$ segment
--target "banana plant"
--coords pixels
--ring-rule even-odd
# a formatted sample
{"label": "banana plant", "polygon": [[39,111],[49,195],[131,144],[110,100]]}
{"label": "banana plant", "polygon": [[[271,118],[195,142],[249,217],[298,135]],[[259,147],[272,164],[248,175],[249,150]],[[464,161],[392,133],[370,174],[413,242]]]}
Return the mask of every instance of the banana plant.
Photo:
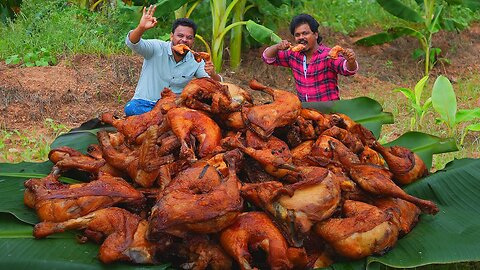
{"label": "banana plant", "polygon": [[462,133],[460,144],[463,144],[464,139],[468,131],[479,131],[480,123],[476,122],[472,123],[471,122],[480,120],[480,108],[458,110],[457,105],[456,96],[452,85],[448,78],[442,75],[440,75],[435,82],[432,91],[432,106],[439,116],[436,120],[436,123],[442,123],[446,125],[449,136],[457,136],[459,134],[457,130],[461,123],[465,123],[470,122],[461,133]]}
{"label": "banana plant", "polygon": [[[480,6],[477,1],[461,0],[452,0],[444,2],[437,0],[416,0],[418,7],[414,10],[399,0],[376,0],[379,5],[386,11],[398,18],[404,21],[403,25],[392,27],[383,32],[358,40],[356,44],[371,46],[390,42],[402,36],[410,36],[414,37],[419,41],[424,59],[424,75],[428,75],[435,63],[439,60],[437,54],[441,52],[438,48],[432,48],[432,36],[445,26],[447,20],[455,26],[457,20],[450,18],[445,18],[442,13],[443,10],[446,5],[462,5],[470,8],[476,11]],[[418,13],[416,10],[422,10]]]}
{"label": "banana plant", "polygon": [[[233,52],[233,67],[237,67],[240,62],[241,48],[242,26],[246,26],[249,33],[253,36],[251,32],[252,28],[258,36],[260,31],[266,31],[270,34],[271,30],[256,23],[250,20],[248,21],[243,20],[243,16],[254,4],[246,5],[246,0],[234,0],[230,1],[224,0],[209,0],[212,23],[212,32],[210,45],[202,36],[197,34],[196,37],[205,44],[207,50],[211,55],[212,60],[217,72],[221,72],[223,60],[223,54],[225,43],[225,37],[230,31],[234,32],[232,38],[234,42],[230,42],[230,51]],[[179,10],[178,15],[184,15],[188,17],[193,15],[193,9],[202,1],[180,0],[160,0],[157,5],[157,16],[164,15]],[[270,0],[271,3],[278,6],[282,4],[283,0]]]}
{"label": "banana plant", "polygon": [[409,102],[409,105],[414,114],[410,122],[410,130],[418,129],[422,127],[423,119],[428,111],[432,106],[432,102],[431,97],[428,97],[426,101],[422,105],[421,100],[422,93],[429,78],[428,76],[424,76],[420,81],[418,81],[413,90],[408,88],[397,88],[392,91],[397,92],[401,92],[406,97]]}

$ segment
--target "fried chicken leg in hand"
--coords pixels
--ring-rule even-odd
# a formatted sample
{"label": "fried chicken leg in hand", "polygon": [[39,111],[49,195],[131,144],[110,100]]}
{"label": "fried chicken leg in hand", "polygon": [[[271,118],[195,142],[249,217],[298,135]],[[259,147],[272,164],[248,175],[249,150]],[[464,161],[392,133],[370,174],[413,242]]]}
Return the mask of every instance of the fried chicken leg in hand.
{"label": "fried chicken leg in hand", "polygon": [[280,232],[264,212],[246,212],[241,214],[233,224],[221,232],[220,237],[220,241],[225,251],[237,261],[242,270],[258,269],[252,265],[253,261],[253,257],[252,253],[261,249],[267,254],[267,266],[271,269],[293,269],[294,267],[303,268],[307,263],[306,253],[303,249],[293,248],[289,248],[287,243]]}
{"label": "fried chicken leg in hand", "polygon": [[38,216],[41,221],[46,221],[59,222],[82,216],[102,208],[106,208],[121,203],[125,203],[137,205],[144,202],[144,198],[143,194],[135,189],[128,183],[121,178],[111,176],[104,174],[97,179],[88,183],[74,184],[63,184],[57,180],[60,175],[51,174],[46,177],[41,179],[30,179],[25,182],[24,203],[28,206],[36,210]]}
{"label": "fried chicken leg in hand", "polygon": [[148,228],[148,222],[140,219],[140,217],[121,208],[111,207],[93,212],[88,215],[58,223],[50,222],[42,222],[37,224],[34,228],[33,233],[35,238],[44,238],[51,234],[63,232],[67,230],[84,229],[101,234],[106,237],[99,249],[99,259],[105,263],[110,263],[118,261],[127,261],[136,263],[151,264],[156,262],[155,256],[156,252],[163,251],[169,245],[169,241],[161,242],[150,242],[145,238],[145,234]]}
{"label": "fried chicken leg in hand", "polygon": [[425,164],[421,158],[416,154],[409,149],[400,146],[384,147],[378,143],[374,145],[374,149],[379,152],[383,156],[387,163],[389,170],[393,173],[394,179],[398,184],[403,185],[409,184],[422,177],[428,175],[428,171]]}
{"label": "fried chicken leg in hand", "polygon": [[273,132],[275,128],[289,125],[294,123],[300,113],[301,107],[302,106],[300,101],[296,95],[287,91],[270,88],[261,84],[257,80],[252,80],[249,85],[253,89],[263,91],[269,94],[274,98],[272,103],[249,107],[245,106],[242,109],[242,117],[247,127],[264,139],[267,139]]}
{"label": "fried chicken leg in hand", "polygon": [[154,239],[163,233],[168,233],[180,237],[185,237],[187,233],[191,232],[196,233],[213,233],[218,232],[232,223],[241,211],[243,207],[243,200],[240,195],[239,187],[240,183],[236,175],[236,164],[242,157],[241,151],[236,150],[224,153],[224,158],[229,167],[229,175],[223,179],[214,167],[203,161],[198,161],[191,167],[179,173],[172,181],[159,195],[149,220],[151,227],[150,226],[149,238]]}
{"label": "fried chicken leg in hand", "polygon": [[[214,154],[221,149],[220,143],[222,136],[219,126],[208,116],[203,112],[183,107],[172,109],[166,115],[169,124],[173,132],[181,142],[181,148],[180,153],[182,157],[192,160],[197,160],[197,154],[201,158]],[[192,140],[190,135],[192,135],[199,143],[197,151],[193,148],[194,142]]]}
{"label": "fried chicken leg in hand", "polygon": [[343,207],[344,218],[333,218],[316,224],[315,229],[316,233],[330,244],[338,254],[350,259],[360,259],[373,254],[382,254],[397,243],[398,235],[398,229],[391,221],[391,216],[374,206],[362,202],[346,200]]}

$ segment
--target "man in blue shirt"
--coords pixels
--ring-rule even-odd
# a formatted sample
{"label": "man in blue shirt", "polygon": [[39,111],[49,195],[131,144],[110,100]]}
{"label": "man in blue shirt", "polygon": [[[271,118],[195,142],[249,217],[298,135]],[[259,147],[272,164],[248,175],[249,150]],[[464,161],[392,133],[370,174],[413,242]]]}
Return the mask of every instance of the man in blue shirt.
{"label": "man in blue shirt", "polygon": [[188,52],[182,55],[173,50],[172,46],[179,44],[184,44],[191,48],[194,43],[197,26],[193,21],[187,18],[177,19],[173,24],[169,42],[153,39],[142,39],[142,36],[145,31],[156,26],[157,20],[153,15],[157,6],[150,6],[147,11],[144,7],[142,17],[138,26],[133,30],[129,32],[126,38],[126,45],[135,52],[143,56],[144,60],[139,80],[133,98],[126,104],[124,109],[126,116],[136,115],[144,113],[149,111],[153,108],[160,96],[161,91],[166,87],[170,88],[175,94],[180,94],[187,83],[194,78],[209,77],[220,82],[221,78],[216,72],[212,61],[196,61],[191,53]]}

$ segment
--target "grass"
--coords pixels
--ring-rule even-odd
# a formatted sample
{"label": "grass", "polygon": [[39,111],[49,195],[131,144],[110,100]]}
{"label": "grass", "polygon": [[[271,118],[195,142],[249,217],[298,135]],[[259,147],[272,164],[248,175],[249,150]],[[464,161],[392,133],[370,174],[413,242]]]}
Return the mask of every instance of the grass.
{"label": "grass", "polygon": [[17,163],[22,161],[31,162],[43,161],[48,160],[48,154],[50,150],[50,146],[54,139],[60,135],[68,131],[68,129],[65,125],[58,123],[48,117],[44,122],[44,129],[47,131],[33,130],[24,131],[16,130],[9,130],[3,127],[0,128],[0,162]]}

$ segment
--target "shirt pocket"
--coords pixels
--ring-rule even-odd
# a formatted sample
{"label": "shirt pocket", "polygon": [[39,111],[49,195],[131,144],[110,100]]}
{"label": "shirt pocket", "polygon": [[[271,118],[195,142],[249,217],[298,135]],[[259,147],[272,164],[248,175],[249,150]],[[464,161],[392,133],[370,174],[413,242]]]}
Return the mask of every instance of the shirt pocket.
{"label": "shirt pocket", "polygon": [[194,77],[194,73],[183,73],[182,75],[178,74],[172,77],[171,84],[172,87],[177,88],[183,89],[187,83],[189,83]]}

